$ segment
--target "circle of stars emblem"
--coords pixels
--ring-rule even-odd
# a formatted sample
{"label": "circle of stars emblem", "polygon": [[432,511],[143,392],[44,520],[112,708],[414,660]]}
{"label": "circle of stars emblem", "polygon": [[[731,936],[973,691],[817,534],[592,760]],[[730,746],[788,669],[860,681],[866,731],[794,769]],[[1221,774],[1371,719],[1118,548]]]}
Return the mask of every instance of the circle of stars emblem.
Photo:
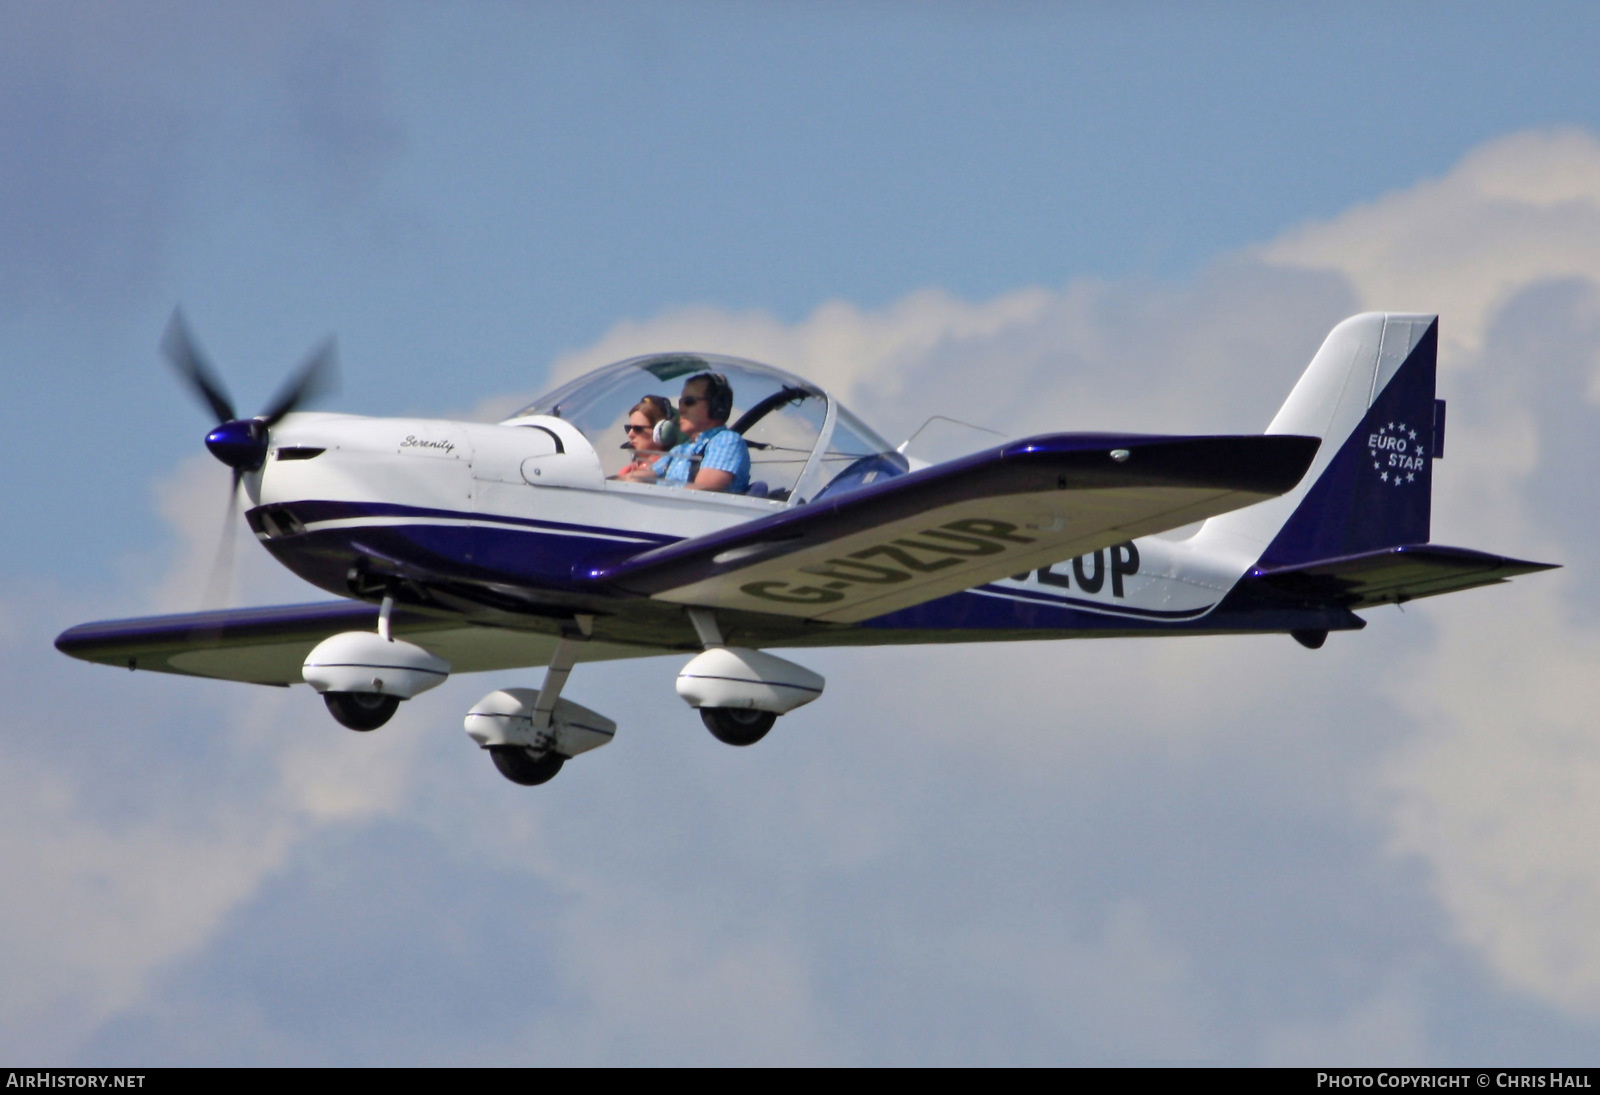
{"label": "circle of stars emblem", "polygon": [[[1373,437],[1374,443],[1368,447],[1374,470],[1378,472],[1380,480],[1396,487],[1416,481],[1416,471],[1400,467],[1389,467],[1387,454],[1396,451],[1414,459],[1406,462],[1415,464],[1426,457],[1425,447],[1418,440],[1418,431],[1405,423],[1392,421],[1379,428]],[[1391,437],[1401,439],[1406,446],[1401,451],[1388,442]]]}

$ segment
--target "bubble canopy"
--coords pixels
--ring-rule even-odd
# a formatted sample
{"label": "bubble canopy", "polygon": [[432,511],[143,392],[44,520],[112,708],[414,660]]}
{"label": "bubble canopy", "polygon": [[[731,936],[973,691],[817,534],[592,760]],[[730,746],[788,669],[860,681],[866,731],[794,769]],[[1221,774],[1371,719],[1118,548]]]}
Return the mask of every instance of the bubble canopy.
{"label": "bubble canopy", "polygon": [[733,407],[727,425],[746,439],[751,459],[750,496],[796,504],[838,494],[906,472],[906,459],[820,387],[785,371],[751,361],[714,354],[666,353],[632,358],[600,369],[553,390],[505,421],[513,425],[531,416],[556,416],[580,430],[598,452],[607,476],[614,476],[631,458],[624,429],[630,410],[647,395],[665,396],[675,407],[685,382],[704,371],[723,374],[733,389]]}

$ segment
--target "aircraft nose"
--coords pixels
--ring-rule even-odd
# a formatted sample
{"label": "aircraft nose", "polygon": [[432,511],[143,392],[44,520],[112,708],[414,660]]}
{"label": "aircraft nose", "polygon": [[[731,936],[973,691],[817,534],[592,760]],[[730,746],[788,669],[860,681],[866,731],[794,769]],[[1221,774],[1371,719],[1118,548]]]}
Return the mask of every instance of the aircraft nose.
{"label": "aircraft nose", "polygon": [[237,419],[220,424],[205,437],[206,446],[219,461],[239,471],[253,471],[259,469],[265,461],[268,446],[266,429],[260,421],[255,419]]}

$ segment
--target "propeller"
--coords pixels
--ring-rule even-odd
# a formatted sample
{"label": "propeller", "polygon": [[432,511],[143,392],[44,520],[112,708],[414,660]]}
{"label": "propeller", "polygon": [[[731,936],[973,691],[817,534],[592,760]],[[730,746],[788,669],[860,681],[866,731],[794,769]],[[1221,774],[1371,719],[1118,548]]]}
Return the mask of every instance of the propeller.
{"label": "propeller", "polygon": [[221,603],[231,585],[231,569],[238,509],[239,487],[246,473],[258,470],[265,464],[271,427],[295,410],[332,391],[337,385],[337,346],[331,337],[318,346],[289,377],[261,414],[250,418],[240,418],[223,382],[190,331],[180,309],[175,309],[161,342],[161,349],[180,377],[217,420],[217,425],[206,435],[205,444],[214,456],[232,470],[227,516],[203,607]]}

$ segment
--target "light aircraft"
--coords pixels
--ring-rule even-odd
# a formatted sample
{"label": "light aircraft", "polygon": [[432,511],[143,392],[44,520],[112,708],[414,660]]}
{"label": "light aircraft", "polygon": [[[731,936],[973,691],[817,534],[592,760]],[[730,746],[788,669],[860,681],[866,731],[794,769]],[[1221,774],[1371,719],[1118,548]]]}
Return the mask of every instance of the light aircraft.
{"label": "light aircraft", "polygon": [[[1065,433],[1026,437],[943,463],[923,466],[889,444],[821,387],[776,368],[713,354],[667,353],[627,359],[558,388],[499,424],[301,412],[328,375],[329,350],[315,356],[263,415],[241,418],[176,313],[164,349],[220,421],[205,441],[248,498],[247,524],[277,561],[339,601],[98,622],[69,628],[55,643],[67,655],[113,666],[273,685],[309,682],[343,726],[372,731],[408,699],[458,673],[546,666],[541,687],[493,690],[466,713],[466,731],[513,783],[543,784],[569,759],[613,740],[616,722],[560,696],[578,662],[688,653],[676,690],[720,741],[747,746],[764,737],[778,716],[819,698],[824,679],[771,649],[1087,637],[1282,633],[1315,650],[1331,632],[1364,628],[1359,610],[1506,580],[1551,566],[1430,543],[1431,470],[1444,448],[1444,402],[1435,398],[1437,316],[1371,313],[1345,320],[1331,332],[1263,436],[1201,436]],[[629,408],[707,371],[724,375],[734,395],[723,416],[748,449],[751,483],[739,494],[616,479]],[[1155,535],[1204,521],[1187,539]]]}

